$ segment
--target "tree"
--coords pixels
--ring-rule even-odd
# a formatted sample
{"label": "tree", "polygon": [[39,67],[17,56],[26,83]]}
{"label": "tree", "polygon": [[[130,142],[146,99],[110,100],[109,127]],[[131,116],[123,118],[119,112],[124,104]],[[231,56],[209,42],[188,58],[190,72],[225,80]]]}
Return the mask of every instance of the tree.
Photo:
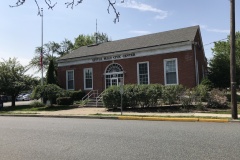
{"label": "tree", "polygon": [[49,63],[49,65],[46,75],[47,84],[57,84],[57,72],[55,68],[53,59],[51,59]]}
{"label": "tree", "polygon": [[31,76],[25,75],[26,71],[27,71],[24,66],[23,66],[18,62],[16,58],[11,59],[11,58],[8,60],[3,60],[3,62],[0,62],[0,92],[2,92],[8,95],[12,96],[12,105],[14,108],[15,104],[15,100],[18,94],[22,91],[30,90],[31,89],[37,84],[37,80]]}
{"label": "tree", "polygon": [[[107,34],[106,33],[102,33],[98,32],[93,35],[86,35],[80,34],[76,39],[75,37],[75,41],[73,47],[74,50],[80,48],[80,47],[90,45],[96,43],[96,40],[97,42],[97,43],[101,43],[111,41]],[[97,37],[97,40],[96,39]]]}
{"label": "tree", "polygon": [[97,37],[97,43],[102,43],[111,41],[111,40],[106,33],[103,33],[97,32],[93,35],[96,37]]}
{"label": "tree", "polygon": [[[212,81],[214,85],[214,87],[225,88],[230,86],[230,38],[229,35],[227,41],[222,41],[216,42],[214,43],[214,47],[212,50],[214,55],[212,59],[210,60],[209,65],[209,74],[208,76],[210,81]],[[236,73],[240,73],[240,32],[236,32]],[[236,77],[236,81],[239,86],[240,83],[240,74],[237,74]]]}
{"label": "tree", "polygon": [[[109,4],[107,10],[109,14],[110,12],[110,8],[112,8],[112,10],[113,10],[115,14],[114,23],[119,22],[119,18],[120,14],[116,9],[115,7],[116,1],[116,0],[113,3],[112,0],[108,0]],[[78,1],[72,0],[68,1],[66,0],[65,4],[67,8],[71,7],[69,8],[73,9],[75,5],[76,6],[83,2],[83,0],[76,0]],[[53,9],[57,4],[57,2],[56,2],[52,4],[52,0],[45,0],[45,2],[48,7],[48,9],[52,9],[53,11]],[[17,0],[16,4],[14,5],[10,5],[10,7],[18,7],[25,4],[26,0]],[[38,0],[35,0],[36,6],[37,4],[38,11],[38,15],[42,16],[41,15],[41,13],[40,8],[41,8],[38,3]],[[118,0],[122,3],[124,3],[124,0]]]}
{"label": "tree", "polygon": [[[48,65],[51,59],[53,62],[56,70],[57,66],[57,58],[58,56],[62,56],[68,53],[72,50],[73,46],[72,42],[69,40],[65,39],[65,40],[60,43],[60,44],[53,41],[48,43],[44,44],[43,49],[43,66],[44,70],[46,70],[48,69]],[[28,69],[33,68],[37,69],[36,73],[41,71],[40,59],[41,53],[41,47],[36,47],[35,52],[35,56],[31,60],[28,66],[27,67]]]}

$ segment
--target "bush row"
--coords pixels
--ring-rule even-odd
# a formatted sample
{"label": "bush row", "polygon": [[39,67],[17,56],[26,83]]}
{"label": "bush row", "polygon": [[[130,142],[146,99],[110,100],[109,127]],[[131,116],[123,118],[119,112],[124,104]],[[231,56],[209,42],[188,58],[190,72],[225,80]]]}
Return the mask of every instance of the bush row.
{"label": "bush row", "polygon": [[[54,84],[49,84],[45,85],[39,85],[33,90],[32,97],[30,98],[34,99],[38,99],[42,97],[44,101],[45,104],[47,100],[49,100],[51,105],[54,104],[59,103],[63,104],[68,105],[72,104],[72,100],[73,101],[81,100],[82,98],[85,94],[84,92],[80,90],[78,91],[71,91],[65,90]],[[59,98],[61,99],[57,101],[57,98]],[[65,97],[65,98],[61,98],[61,97]],[[69,98],[66,98],[67,96]]]}
{"label": "bush row", "polygon": [[[183,88],[181,85],[169,86],[165,86],[158,84],[142,85],[138,85],[132,84],[130,85],[124,85],[123,91],[124,89],[124,91],[122,96],[123,100],[122,104],[124,108],[129,107],[146,107],[155,106],[159,104],[161,100],[165,102],[166,103],[170,104],[174,103],[177,99],[179,94]],[[119,93],[120,87],[118,86],[112,86],[105,90],[105,91],[103,95],[103,99],[104,105],[108,108],[116,108],[120,106],[121,106],[121,96],[120,91]]]}
{"label": "bush row", "polygon": [[[198,85],[197,87],[190,89],[186,88],[181,85],[174,85],[164,86],[160,84],[140,85],[133,84],[129,85],[124,85],[123,88],[124,91],[122,95],[122,104],[123,108],[132,107],[132,108],[137,107],[150,107],[157,106],[165,104],[170,105],[175,104],[179,104],[185,107],[192,105],[202,105],[203,102],[206,102],[207,106],[213,108],[222,108],[227,107],[227,99],[224,93],[221,91],[214,89],[210,91],[209,90],[208,86],[204,85]],[[103,102],[106,108],[110,108],[114,109],[121,106],[121,101],[120,86],[112,86],[105,90],[103,97]]]}

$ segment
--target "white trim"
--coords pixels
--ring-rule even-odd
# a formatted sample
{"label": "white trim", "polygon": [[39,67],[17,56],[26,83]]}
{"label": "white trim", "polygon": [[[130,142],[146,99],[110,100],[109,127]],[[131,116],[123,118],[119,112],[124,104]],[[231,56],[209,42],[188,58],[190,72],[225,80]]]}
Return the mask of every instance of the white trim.
{"label": "white trim", "polygon": [[[164,59],[164,84],[167,85],[178,85],[179,84],[178,69],[178,62],[177,58],[172,58],[170,59]],[[169,61],[173,61],[171,60],[175,60],[176,70],[176,82],[178,83],[174,84],[167,84],[166,73],[166,62]]]}
{"label": "white trim", "polygon": [[140,84],[139,73],[139,64],[145,64],[146,63],[147,64],[147,68],[148,74],[147,72],[148,76],[148,84],[150,84],[150,79],[149,66],[149,61],[145,61],[145,62],[138,62],[137,65],[137,83]]}
{"label": "white trim", "polygon": [[124,74],[124,72],[122,70],[121,72],[117,72],[105,73],[102,75],[106,75],[119,74]]}
{"label": "white trim", "polygon": [[196,60],[196,70],[197,74],[196,72],[197,76],[197,85],[199,85],[199,73],[198,60]]}
{"label": "white trim", "polygon": [[118,78],[112,78],[110,79],[111,85],[112,86],[113,86],[112,82],[113,80],[117,80],[117,87],[119,85]]}
{"label": "white trim", "polygon": [[[121,65],[118,63],[112,62],[114,63],[110,63],[105,69],[103,74],[104,76],[105,90],[107,87],[106,80],[107,82],[106,78],[107,80],[106,76],[108,75],[117,74],[118,75],[119,74],[123,74],[122,80],[123,78],[123,85],[124,83],[124,71],[122,65]],[[122,70],[121,72],[116,72],[106,73],[108,68],[112,65],[115,64],[116,64],[120,66]],[[108,79],[110,80],[110,84],[112,85],[112,78]],[[118,82],[119,84],[119,81]]]}
{"label": "white trim", "polygon": [[[66,90],[74,90],[75,88],[75,81],[74,74],[74,70],[66,70]],[[73,89],[69,89],[68,86],[68,80],[69,82],[68,78],[68,74],[69,72],[73,72]]]}
{"label": "white trim", "polygon": [[[84,90],[92,90],[93,88],[93,68],[84,68],[83,72],[84,76]],[[92,75],[92,87],[90,88],[86,88],[86,78],[85,71],[88,71],[86,70],[90,70],[92,74],[91,77]]]}
{"label": "white trim", "polygon": [[[142,49],[136,49],[128,51],[122,51],[111,53],[106,53],[97,55],[93,55],[86,57],[78,57],[70,59],[59,60],[58,63],[58,67],[62,67],[66,66],[83,64],[94,63],[110,61],[124,59],[128,59],[132,58],[148,56],[162,54],[172,53],[184,51],[192,50],[192,43],[190,42],[181,42],[183,43],[172,44],[159,46],[155,47],[151,47]],[[101,58],[103,57],[120,57],[116,59],[103,59]],[[126,57],[122,56],[124,55],[133,53],[134,52],[134,56]],[[96,58],[102,59],[101,61],[94,61],[91,59],[95,59]]]}

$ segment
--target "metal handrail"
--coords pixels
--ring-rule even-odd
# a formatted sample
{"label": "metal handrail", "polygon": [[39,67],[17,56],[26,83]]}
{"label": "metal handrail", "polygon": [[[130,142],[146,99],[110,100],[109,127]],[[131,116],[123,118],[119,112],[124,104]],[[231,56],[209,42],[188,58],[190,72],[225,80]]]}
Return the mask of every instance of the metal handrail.
{"label": "metal handrail", "polygon": [[96,97],[96,108],[98,106],[98,102],[103,98],[102,95],[105,91],[105,89],[103,92]]}
{"label": "metal handrail", "polygon": [[90,90],[92,91],[88,92],[89,93],[85,95],[82,99],[83,100],[88,99],[94,95],[95,98],[97,94],[98,96],[98,90]]}

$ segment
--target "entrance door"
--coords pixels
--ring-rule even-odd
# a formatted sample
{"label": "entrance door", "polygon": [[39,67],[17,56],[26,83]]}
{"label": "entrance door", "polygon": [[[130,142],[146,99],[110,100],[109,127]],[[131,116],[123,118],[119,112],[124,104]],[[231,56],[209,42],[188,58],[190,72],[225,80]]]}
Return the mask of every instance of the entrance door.
{"label": "entrance door", "polygon": [[112,78],[111,81],[111,86],[116,85],[118,85],[118,78]]}

